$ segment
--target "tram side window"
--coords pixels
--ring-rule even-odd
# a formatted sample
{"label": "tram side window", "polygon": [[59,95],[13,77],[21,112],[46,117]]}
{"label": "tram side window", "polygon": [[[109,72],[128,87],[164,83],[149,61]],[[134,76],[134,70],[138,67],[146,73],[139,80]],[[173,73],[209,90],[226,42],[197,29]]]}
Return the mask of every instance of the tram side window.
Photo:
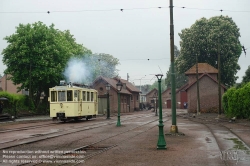
{"label": "tram side window", "polygon": [[79,92],[80,91],[76,90],[74,92],[74,101],[79,101]]}
{"label": "tram side window", "polygon": [[87,101],[90,101],[90,92],[87,92]]}
{"label": "tram side window", "polygon": [[73,101],[73,96],[72,98],[73,94],[72,90],[68,90],[67,93],[67,101]]}
{"label": "tram side window", "polygon": [[57,100],[57,91],[51,91],[51,102],[56,102]]}
{"label": "tram side window", "polygon": [[94,101],[94,94],[95,93],[91,92],[91,101]]}
{"label": "tram side window", "polygon": [[86,92],[84,91],[83,90],[82,95],[83,101],[86,101]]}
{"label": "tram side window", "polygon": [[77,98],[79,102],[80,100],[80,91],[79,90],[77,92],[78,98]]}
{"label": "tram side window", "polygon": [[95,91],[94,96],[95,102],[97,102],[97,93]]}
{"label": "tram side window", "polygon": [[58,91],[58,101],[66,101],[66,92],[64,91]]}

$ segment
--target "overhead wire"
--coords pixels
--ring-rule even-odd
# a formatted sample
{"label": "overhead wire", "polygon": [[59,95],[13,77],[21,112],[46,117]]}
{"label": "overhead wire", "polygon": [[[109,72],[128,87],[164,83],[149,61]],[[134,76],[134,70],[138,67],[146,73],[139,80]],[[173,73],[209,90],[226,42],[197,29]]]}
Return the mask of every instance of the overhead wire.
{"label": "overhead wire", "polygon": [[124,61],[137,60],[148,60],[146,61],[153,60],[158,60],[171,59],[169,58],[160,58],[158,59],[121,59],[118,61]]}
{"label": "overhead wire", "polygon": [[[33,11],[28,12],[26,11],[19,11],[21,12],[13,11],[5,11],[7,12],[1,11],[0,14],[21,14],[19,13],[28,14],[33,13],[41,14],[45,13],[49,14],[54,13],[73,13],[90,12],[101,12],[118,11],[122,11],[120,12],[135,10],[142,10],[159,9],[169,8],[169,6],[160,6],[158,7],[148,7],[132,8],[108,9],[96,9],[90,10],[92,9],[80,10],[69,10],[63,11],[65,10],[45,11],[47,12],[43,11],[44,12],[40,11],[39,12]],[[250,9],[249,11],[245,10],[227,10],[220,8],[222,9],[218,9],[200,8],[196,8],[181,6],[175,6],[173,7],[182,9],[199,10],[206,10],[210,11],[231,12],[250,12]]]}

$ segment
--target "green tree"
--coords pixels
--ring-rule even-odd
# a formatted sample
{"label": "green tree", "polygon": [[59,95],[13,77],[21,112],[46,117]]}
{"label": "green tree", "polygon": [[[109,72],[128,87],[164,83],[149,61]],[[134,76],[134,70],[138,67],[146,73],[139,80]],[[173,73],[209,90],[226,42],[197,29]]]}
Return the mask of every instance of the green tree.
{"label": "green tree", "polygon": [[114,77],[118,75],[118,69],[117,71],[116,66],[120,64],[118,59],[113,57],[112,55],[103,53],[99,53],[101,54],[93,54],[91,59],[92,59],[91,67],[92,66],[96,67],[95,68],[94,71],[92,75],[92,79],[91,82],[93,82],[97,77],[101,75],[102,76],[110,78]]}
{"label": "green tree", "polygon": [[[161,82],[161,92],[165,91],[167,88],[165,81],[164,80],[166,79],[162,79]],[[149,92],[150,91],[155,88],[158,90],[158,81],[156,81],[150,86],[149,90],[150,88]]]}
{"label": "green tree", "polygon": [[240,36],[239,29],[235,23],[230,17],[226,16],[217,16],[209,19],[203,18],[197,21],[189,28],[183,29],[179,35],[181,39],[180,44],[181,50],[180,55],[176,61],[176,66],[179,72],[183,73],[193,66],[196,62],[196,55],[198,58],[198,63],[207,63],[211,65],[216,68],[219,68],[217,63],[219,53],[221,58],[221,82],[228,87],[234,85],[237,79],[236,74],[240,67],[237,62],[241,53],[241,45],[239,39]]}
{"label": "green tree", "polygon": [[63,77],[62,73],[69,58],[72,56],[82,55],[86,53],[91,53],[91,51],[85,48],[81,45],[76,43],[75,40],[69,31],[62,31],[55,29],[54,25],[47,26],[41,22],[37,22],[32,24],[20,24],[16,28],[16,32],[13,34],[4,38],[7,41],[8,45],[2,52],[3,56],[3,62],[7,67],[4,73],[9,75],[14,84],[19,84],[21,89],[29,89],[31,101],[39,101],[41,92],[45,92],[48,96],[48,88],[57,85],[59,81]]}
{"label": "green tree", "polygon": [[[175,84],[176,82],[176,87],[177,89],[184,85],[187,82],[188,78],[184,73],[179,72],[177,68],[175,66],[175,71],[176,75],[175,76],[176,80]],[[167,71],[165,82],[167,87],[171,87],[171,67],[170,65],[168,72]],[[180,52],[177,46],[174,46],[174,52],[175,60],[178,59],[178,58],[180,54]]]}
{"label": "green tree", "polygon": [[246,83],[250,82],[250,66],[248,66],[248,69],[246,71],[244,76],[243,77],[242,83]]}

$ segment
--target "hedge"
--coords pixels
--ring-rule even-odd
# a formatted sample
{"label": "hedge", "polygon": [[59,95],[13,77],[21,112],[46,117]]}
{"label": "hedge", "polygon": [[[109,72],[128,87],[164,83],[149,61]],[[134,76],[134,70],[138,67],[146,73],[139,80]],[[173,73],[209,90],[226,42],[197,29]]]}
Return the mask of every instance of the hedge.
{"label": "hedge", "polygon": [[224,111],[226,115],[226,116],[231,117],[243,118],[247,118],[250,119],[250,82],[249,82],[242,87],[237,89],[235,87],[228,89],[226,93],[223,94],[222,102]]}
{"label": "hedge", "polygon": [[3,113],[7,113],[13,116],[15,116],[17,115],[19,111],[24,110],[28,110],[27,103],[26,105],[28,97],[24,95],[18,94],[12,94],[5,91],[1,91],[0,93],[0,97],[3,97],[8,99],[8,101],[1,101],[3,105]]}

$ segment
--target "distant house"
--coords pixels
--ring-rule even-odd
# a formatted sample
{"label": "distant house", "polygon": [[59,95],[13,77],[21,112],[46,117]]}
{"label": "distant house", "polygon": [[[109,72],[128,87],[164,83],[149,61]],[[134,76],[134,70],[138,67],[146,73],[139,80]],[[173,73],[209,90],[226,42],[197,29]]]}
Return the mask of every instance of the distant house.
{"label": "distant house", "polygon": [[176,108],[181,109],[185,109],[184,107],[184,103],[187,103],[188,99],[187,98],[187,91],[186,93],[185,89],[188,85],[188,83],[185,84],[176,91]]}
{"label": "distant house", "polygon": [[162,108],[166,109],[167,108],[171,108],[171,88],[167,88],[166,90],[162,92]]}
{"label": "distant house", "polygon": [[[218,83],[217,78],[218,70],[210,65],[206,63],[198,63],[198,78],[199,82],[200,102],[200,111],[203,112],[218,112],[219,100],[218,101],[219,96],[218,89]],[[188,107],[188,111],[191,112],[196,112],[197,110],[197,90],[196,69],[196,65],[195,65],[185,72],[185,73],[188,77],[189,83],[188,81],[188,86],[184,87],[183,90],[187,91]],[[226,87],[225,86],[221,84],[220,89],[221,87],[221,95],[223,95],[226,89]]]}
{"label": "distant house", "polygon": [[[179,109],[184,109],[184,103],[188,102],[187,101],[187,94],[185,90],[183,89],[189,85],[187,84],[185,84],[185,85],[176,90],[176,108]],[[166,90],[162,92],[162,108],[168,108],[168,109],[172,108],[172,104],[171,100],[172,101],[171,97],[172,95],[171,88],[167,88]]]}
{"label": "distant house", "polygon": [[131,112],[139,109],[139,95],[140,91],[131,83],[126,80],[117,78],[118,77],[112,78],[108,78],[100,76],[93,83],[92,87],[98,91],[98,113],[100,114],[104,114],[106,113],[107,105],[107,94],[106,85],[109,84],[110,86],[109,97],[110,95],[110,112],[115,114],[118,110],[118,91],[116,85],[118,83],[119,79],[123,85],[122,89],[120,93],[121,100],[120,104],[121,112]]}
{"label": "distant house", "polygon": [[140,90],[140,103],[142,103],[146,104],[146,95],[148,91],[149,87],[149,85],[145,85],[143,86],[135,86],[136,88]]}
{"label": "distant house", "polygon": [[154,106],[154,105],[156,101],[156,107],[158,107],[158,90],[155,88],[153,89],[146,94],[146,101],[147,105],[149,105]]}

